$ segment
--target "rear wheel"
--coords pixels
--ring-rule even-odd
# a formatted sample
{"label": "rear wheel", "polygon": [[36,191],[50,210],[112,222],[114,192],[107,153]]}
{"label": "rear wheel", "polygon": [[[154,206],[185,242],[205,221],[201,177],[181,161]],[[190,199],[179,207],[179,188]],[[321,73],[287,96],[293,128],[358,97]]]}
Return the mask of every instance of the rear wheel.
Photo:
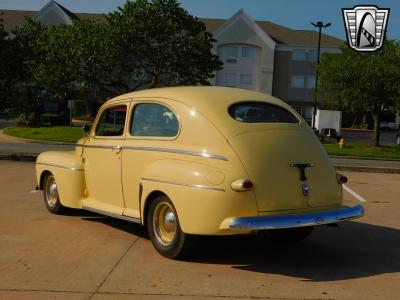
{"label": "rear wheel", "polygon": [[147,225],[149,236],[153,245],[160,254],[168,258],[176,259],[181,258],[188,253],[189,245],[190,247],[192,237],[186,234],[181,230],[178,217],[175,209],[170,199],[166,195],[162,195],[154,199],[150,205],[147,216]]}
{"label": "rear wheel", "polygon": [[297,243],[307,238],[311,233],[313,229],[312,225],[307,227],[289,228],[282,229],[278,229],[270,230],[268,231],[272,237],[275,242],[287,244],[293,243]]}
{"label": "rear wheel", "polygon": [[56,214],[60,214],[65,211],[65,207],[61,204],[58,191],[58,187],[55,178],[53,174],[49,173],[50,174],[47,174],[44,180],[43,186],[44,200],[46,207],[50,212]]}

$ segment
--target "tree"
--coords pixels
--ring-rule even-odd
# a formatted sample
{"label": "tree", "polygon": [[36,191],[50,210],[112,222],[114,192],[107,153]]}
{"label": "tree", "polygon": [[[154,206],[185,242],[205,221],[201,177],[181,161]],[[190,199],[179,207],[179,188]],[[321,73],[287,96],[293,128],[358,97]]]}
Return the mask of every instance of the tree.
{"label": "tree", "polygon": [[116,67],[122,76],[118,77],[123,80],[130,90],[141,88],[151,88],[156,86],[179,85],[208,84],[208,79],[214,76],[213,72],[221,67],[222,63],[218,60],[218,56],[211,53],[213,39],[203,23],[183,9],[176,0],[138,0],[134,2],[128,1],[123,8],[119,8],[108,16],[108,20],[115,39],[115,51],[121,59]]}
{"label": "tree", "polygon": [[118,55],[117,47],[116,43],[118,39],[113,33],[108,22],[93,21],[85,20],[75,21],[74,26],[69,26],[70,31],[70,39],[71,49],[70,58],[67,62],[74,73],[76,80],[82,85],[95,91],[98,90],[114,94],[129,90],[129,86],[124,82],[125,74],[121,74],[119,68],[117,68],[118,64],[123,64],[124,58]]}
{"label": "tree", "polygon": [[22,87],[28,87],[31,92],[30,99],[40,87],[46,87],[52,98],[59,101],[61,110],[66,109],[66,101],[71,97],[71,93],[88,89],[105,92],[112,95],[158,86],[208,84],[208,79],[214,77],[213,72],[223,65],[212,52],[213,39],[203,23],[179,6],[176,0],[138,0],[134,2],[128,1],[125,6],[108,15],[104,21],[77,20],[71,25],[57,25],[46,27],[30,18],[15,31],[13,42],[22,58],[21,62],[25,83]]}
{"label": "tree", "polygon": [[400,102],[400,42],[393,40],[386,40],[382,49],[375,52],[357,52],[351,49],[346,45],[341,46],[342,55],[326,53],[322,55],[320,64],[318,68],[319,71],[320,81],[318,93],[320,98],[326,103],[337,108],[349,111],[363,111],[371,113],[374,121],[374,130],[371,145],[377,147],[379,146],[379,137],[380,115],[384,110],[393,110]]}
{"label": "tree", "polygon": [[5,66],[5,56],[6,40],[7,34],[5,30],[4,29],[3,21],[0,13],[0,91],[4,91],[0,93],[0,110],[2,107],[2,103],[4,100],[5,95],[4,90],[5,86],[5,82],[4,78],[6,77]]}
{"label": "tree", "polygon": [[30,94],[25,88],[23,83],[27,76],[27,69],[24,63],[25,54],[18,39],[13,38],[14,34],[10,34],[4,30],[1,18],[0,19],[0,104],[6,100],[11,101],[16,104],[14,112],[20,112],[25,110],[25,106],[21,104],[21,100],[24,94]]}

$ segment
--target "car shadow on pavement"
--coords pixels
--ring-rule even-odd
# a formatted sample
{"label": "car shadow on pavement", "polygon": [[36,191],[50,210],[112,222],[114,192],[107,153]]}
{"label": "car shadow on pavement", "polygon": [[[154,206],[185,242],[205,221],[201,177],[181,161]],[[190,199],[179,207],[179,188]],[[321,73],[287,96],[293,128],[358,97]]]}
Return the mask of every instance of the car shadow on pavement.
{"label": "car shadow on pavement", "polygon": [[[198,237],[190,256],[186,261],[193,263],[230,265],[234,268],[245,271],[282,275],[300,278],[306,281],[333,281],[367,277],[387,273],[400,272],[400,230],[381,226],[355,222],[345,222],[336,227],[320,226],[316,228],[308,239],[300,243],[292,245],[278,245],[267,235],[212,236],[204,236]],[[113,218],[98,215],[98,217],[86,217],[82,219],[93,222],[98,222],[127,232],[148,239],[146,230],[141,225]]]}
{"label": "car shadow on pavement", "polygon": [[143,238],[148,239],[147,231],[144,227],[139,224],[134,223],[106,216],[101,215],[96,213],[91,213],[91,215],[87,217],[82,217],[83,220],[93,222],[99,222],[126,232]]}
{"label": "car shadow on pavement", "polygon": [[230,264],[233,268],[253,272],[276,274],[301,278],[306,281],[331,281],[367,277],[387,273],[400,272],[400,230],[386,227],[354,222],[341,223],[338,228],[323,226],[317,227],[308,239],[295,245],[278,245],[267,236],[236,236],[215,238],[215,237],[206,238],[196,250],[195,256],[191,260],[192,262],[218,264]]}

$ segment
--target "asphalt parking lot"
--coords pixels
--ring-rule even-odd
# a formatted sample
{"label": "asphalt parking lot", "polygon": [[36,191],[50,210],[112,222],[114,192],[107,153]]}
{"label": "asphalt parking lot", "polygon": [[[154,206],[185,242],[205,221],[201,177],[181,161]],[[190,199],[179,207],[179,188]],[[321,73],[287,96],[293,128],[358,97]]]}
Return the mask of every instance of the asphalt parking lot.
{"label": "asphalt parking lot", "polygon": [[[223,237],[219,238],[207,237],[202,239],[192,258],[188,261],[175,261],[166,259],[157,254],[140,226],[126,222],[79,211],[63,216],[49,214],[44,207],[41,193],[30,193],[34,186],[34,163],[0,161],[0,299],[215,299],[226,298],[315,299],[400,299],[400,174],[356,173],[342,172],[351,179],[347,186],[365,198],[366,216],[356,221],[343,223],[337,228],[324,226],[316,229],[311,237],[299,245],[279,248],[266,238],[251,236]],[[360,203],[347,192],[345,198],[347,204]]]}

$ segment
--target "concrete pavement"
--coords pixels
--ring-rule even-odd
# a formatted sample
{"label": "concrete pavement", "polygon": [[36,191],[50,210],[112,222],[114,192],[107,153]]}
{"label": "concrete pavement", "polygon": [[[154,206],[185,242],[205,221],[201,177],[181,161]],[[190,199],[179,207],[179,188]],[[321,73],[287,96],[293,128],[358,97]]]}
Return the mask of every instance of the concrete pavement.
{"label": "concrete pavement", "polygon": [[6,128],[6,127],[10,127],[15,125],[15,119],[4,119],[0,118],[0,130]]}
{"label": "concrete pavement", "polygon": [[[400,293],[400,227],[399,174],[343,173],[351,179],[348,186],[367,200],[365,217],[355,221],[343,223],[337,228],[323,226],[316,229],[309,239],[299,245],[282,248],[275,245],[269,240],[253,236],[219,237],[206,237],[202,239],[192,258],[186,261],[176,261],[165,259],[156,253],[142,228],[135,224],[80,211],[76,211],[64,216],[52,215],[45,209],[41,193],[29,193],[34,185],[34,163],[0,161],[0,299],[197,299],[364,299],[396,299]],[[352,205],[359,203],[345,192],[345,202]]]}

